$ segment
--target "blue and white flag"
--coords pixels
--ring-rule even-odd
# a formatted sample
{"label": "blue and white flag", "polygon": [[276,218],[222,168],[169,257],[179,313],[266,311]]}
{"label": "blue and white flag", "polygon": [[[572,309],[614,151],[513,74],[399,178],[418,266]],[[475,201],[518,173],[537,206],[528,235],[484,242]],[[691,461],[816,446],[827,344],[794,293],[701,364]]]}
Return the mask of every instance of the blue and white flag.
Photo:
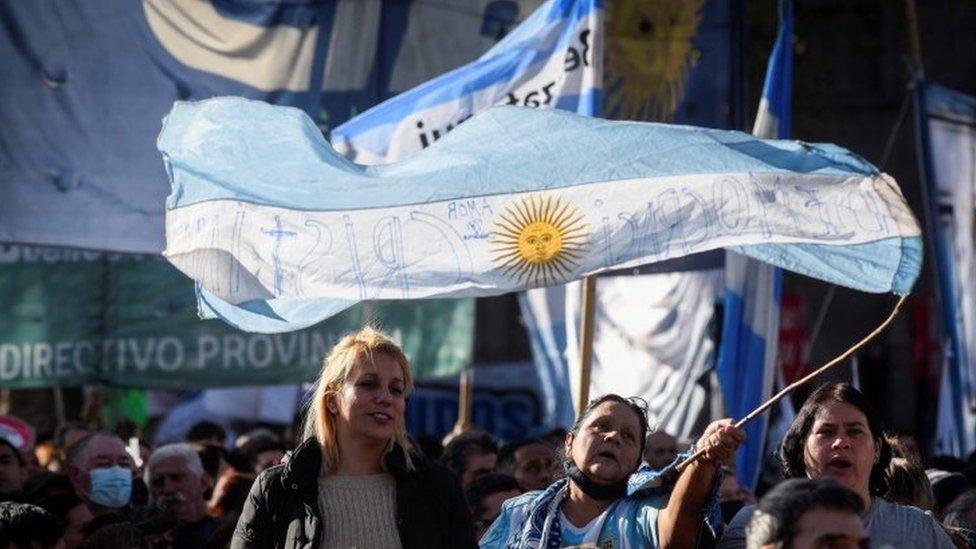
{"label": "blue and white flag", "polygon": [[851,152],[835,146],[757,139],[739,132],[657,124],[607,121],[555,110],[497,107],[475,116],[431,146],[401,162],[383,166],[359,167],[336,153],[302,111],[244,99],[224,98],[176,105],[165,121],[158,143],[173,187],[167,203],[167,259],[210,292],[231,305],[270,299],[409,299],[490,295],[562,283],[588,275],[724,247],[812,276],[864,291],[908,293],[917,276],[921,259],[920,229],[893,180]]}
{"label": "blue and white flag", "polygon": [[331,132],[331,141],[336,150],[358,164],[375,164],[399,161],[429,146],[472,116],[492,106],[500,104],[533,107],[551,107],[593,116],[600,103],[600,89],[602,74],[602,0],[549,0],[476,61],[428,81],[377,106],[336,128]]}
{"label": "blue and white flag", "polygon": [[920,81],[916,83],[916,111],[919,141],[919,157],[928,196],[928,216],[937,272],[943,330],[945,341],[939,400],[936,442],[938,452],[964,457],[976,450],[976,182],[976,98],[933,84]]}
{"label": "blue and white flag", "polygon": [[[648,416],[656,427],[680,438],[694,436],[697,420],[708,401],[707,378],[714,370],[716,346],[712,326],[716,301],[725,290],[722,277],[723,249],[647,266],[636,272],[624,271],[598,278],[595,291],[589,395],[612,393],[641,397],[648,403]],[[729,2],[714,0],[708,2],[670,3],[665,11],[656,2],[608,3],[603,43],[606,50],[604,114],[607,118],[667,122],[717,128],[730,128],[740,105],[730,102],[742,56],[734,45],[735,9]],[[529,290],[519,294],[521,316],[532,345],[533,361],[551,383],[545,409],[549,425],[569,427],[576,417],[572,398],[580,395],[579,327],[582,305],[580,282]],[[633,34],[634,20],[644,21],[641,34]]]}
{"label": "blue and white flag", "polygon": [[[514,104],[542,108],[557,108],[593,116],[599,103],[602,59],[601,38],[603,13],[601,0],[548,0],[494,47],[473,62],[435,78],[376,106],[334,129],[331,135],[333,147],[358,164],[384,164],[399,161],[427,147],[474,114],[497,104]],[[340,312],[358,301],[346,299],[292,300],[275,298],[231,305],[197,284],[198,310],[202,318],[218,318],[246,331],[277,332],[307,327]]]}
{"label": "blue and white flag", "polygon": [[[716,368],[723,393],[726,413],[733,418],[744,417],[771,396],[776,374],[782,275],[781,268],[729,251],[725,259],[726,288],[723,327],[718,361]],[[781,10],[778,34],[769,60],[762,97],[752,133],[758,137],[784,139],[789,137],[791,111],[793,14],[791,0],[786,0],[780,3]],[[745,427],[748,438],[736,456],[736,473],[739,483],[755,488],[763,459],[769,414],[763,416]]]}

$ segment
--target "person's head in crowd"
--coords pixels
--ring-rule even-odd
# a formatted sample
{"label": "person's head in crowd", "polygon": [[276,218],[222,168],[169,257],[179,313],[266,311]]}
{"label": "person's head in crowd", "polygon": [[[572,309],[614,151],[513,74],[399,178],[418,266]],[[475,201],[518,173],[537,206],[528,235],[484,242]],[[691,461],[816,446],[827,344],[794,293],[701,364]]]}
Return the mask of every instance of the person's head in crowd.
{"label": "person's head in crowd", "polygon": [[962,528],[976,532],[976,489],[970,489],[957,496],[945,509],[943,515],[943,524],[949,527],[958,528]]}
{"label": "person's head in crowd", "polygon": [[476,538],[480,538],[498,516],[503,502],[522,493],[519,484],[513,476],[493,473],[479,477],[470,483],[464,490],[465,498],[475,520]]}
{"label": "person's head in crowd", "polygon": [[186,438],[186,442],[196,443],[211,444],[224,447],[227,435],[226,430],[220,425],[211,421],[204,420],[194,424],[187,433]]}
{"label": "person's head in crowd", "polygon": [[580,414],[564,442],[564,466],[570,481],[587,493],[610,491],[620,493],[625,489],[627,480],[637,469],[641,463],[648,430],[646,404],[638,398],[626,398],[613,394],[607,394],[592,400]]}
{"label": "person's head in crowd", "polygon": [[676,459],[678,452],[678,442],[676,438],[664,431],[658,430],[648,434],[643,457],[646,462],[655,470],[661,470]]}
{"label": "person's head in crowd", "polygon": [[56,492],[45,494],[30,500],[31,503],[46,510],[58,519],[59,523],[65,528],[63,538],[66,549],[73,549],[80,546],[85,541],[84,528],[94,518],[88,507],[72,492]]}
{"label": "person's head in crowd", "polygon": [[204,470],[211,479],[217,479],[227,470],[231,468],[228,458],[228,453],[223,447],[207,443],[193,443],[189,445],[197,452]]}
{"label": "person's head in crowd", "polygon": [[0,548],[7,549],[59,549],[64,547],[63,537],[63,528],[56,518],[52,514],[37,506],[28,504],[11,502],[0,502]]}
{"label": "person's head in crowd", "polygon": [[69,421],[58,425],[54,432],[53,439],[56,449],[65,451],[75,443],[96,430],[91,425],[83,421]]}
{"label": "person's head in crowd", "polygon": [[259,473],[282,462],[287,450],[284,445],[277,439],[273,439],[262,438],[254,441],[247,451],[248,457],[254,472]]}
{"label": "person's head in crowd", "polygon": [[94,432],[75,442],[70,448],[67,456],[66,473],[74,486],[77,494],[89,507],[92,512],[97,515],[108,510],[126,507],[130,503],[134,465],[131,457],[128,453],[122,440],[110,433]]}
{"label": "person's head in crowd", "polygon": [[914,464],[920,467],[922,463],[918,443],[914,436],[909,434],[888,434],[886,437],[892,449],[892,453],[893,457],[905,459]]}
{"label": "person's head in crowd", "polygon": [[934,505],[934,498],[931,486],[925,472],[918,463],[902,457],[893,457],[888,469],[889,484],[885,499],[892,502],[916,507],[925,510],[932,510]]}
{"label": "person's head in crowd", "polygon": [[[344,337],[332,348],[323,365],[305,422],[305,439],[316,438],[322,449],[323,465],[326,470],[339,464],[341,446],[348,445],[364,448],[389,448],[391,442],[409,450],[405,421],[406,398],[413,389],[413,379],[409,361],[399,346],[382,332],[368,326]],[[407,453],[407,469],[413,469],[413,463]]]}
{"label": "person's head in crowd", "polygon": [[[242,471],[260,473],[263,469],[257,470],[259,462],[264,469],[268,468],[268,463],[278,461],[283,457],[286,449],[279,436],[269,429],[261,427],[250,430],[236,438],[234,450],[244,463]],[[281,458],[277,454],[277,450],[281,450]]]}
{"label": "person's head in crowd", "polygon": [[472,430],[460,434],[452,438],[445,447],[441,458],[444,464],[456,474],[461,482],[463,488],[477,478],[494,472],[497,463],[499,450],[497,441],[489,434],[478,430]]}
{"label": "person's head in crowd", "polygon": [[22,455],[17,447],[5,438],[0,437],[0,501],[17,499],[21,493],[28,477],[26,465]]}
{"label": "person's head in crowd", "polygon": [[192,445],[185,443],[175,443],[159,447],[151,454],[145,469],[145,481],[149,489],[150,503],[162,509],[175,518],[176,522],[181,525],[192,524],[204,518],[207,510],[204,494],[210,484],[210,479],[204,470],[199,456]]}
{"label": "person's head in crowd", "polygon": [[724,522],[728,524],[738,511],[744,506],[756,503],[756,499],[755,495],[750,488],[739,483],[736,474],[734,465],[723,466],[724,475],[719,488],[718,495],[721,513]]}
{"label": "person's head in crowd", "polygon": [[888,490],[888,466],[891,460],[891,448],[884,436],[881,419],[864,394],[846,383],[831,382],[823,385],[810,395],[797,414],[786,434],[779,450],[785,478],[813,478],[828,477],[836,479],[841,485],[853,490],[869,505],[872,496],[883,496]]}
{"label": "person's head in crowd", "polygon": [[543,490],[553,481],[554,458],[552,447],[541,439],[530,439],[511,443],[502,447],[498,459],[498,470],[515,478],[523,491]]}
{"label": "person's head in crowd", "polygon": [[56,472],[62,472],[67,465],[68,451],[76,442],[95,431],[89,423],[81,421],[70,421],[58,425],[53,434],[54,456],[54,461],[48,464],[48,468]]}
{"label": "person's head in crowd", "polygon": [[233,517],[239,515],[243,508],[249,492],[256,478],[254,474],[236,472],[232,469],[228,469],[218,479],[213,490],[212,496],[208,503],[208,510],[211,516],[220,517]]}
{"label": "person's head in crowd", "polygon": [[774,487],[759,501],[746,526],[745,532],[747,549],[771,549],[780,548],[803,549],[819,549],[868,548],[869,539],[860,517],[865,505],[859,495],[830,478],[814,479],[793,479],[787,480]]}
{"label": "person's head in crowd", "polygon": [[967,477],[960,473],[956,472],[949,472],[942,470],[930,469],[926,471],[926,475],[931,485],[934,502],[932,509],[933,513],[938,517],[942,517],[944,510],[951,503],[960,495],[973,487]]}

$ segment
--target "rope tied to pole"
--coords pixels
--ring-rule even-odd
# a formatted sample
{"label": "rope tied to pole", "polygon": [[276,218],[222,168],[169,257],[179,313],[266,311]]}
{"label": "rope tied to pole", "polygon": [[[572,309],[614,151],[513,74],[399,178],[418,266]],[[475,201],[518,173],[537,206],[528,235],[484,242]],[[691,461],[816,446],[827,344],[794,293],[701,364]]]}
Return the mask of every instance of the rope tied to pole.
{"label": "rope tied to pole", "polygon": [[[841,362],[860,349],[889,327],[900,311],[901,307],[908,296],[904,295],[900,298],[887,318],[874,330],[864,338],[829,362],[786,387],[734,424],[735,427],[740,429],[760,415],[784,397]],[[702,448],[676,466],[676,470],[679,472],[702,456],[710,448]]]}

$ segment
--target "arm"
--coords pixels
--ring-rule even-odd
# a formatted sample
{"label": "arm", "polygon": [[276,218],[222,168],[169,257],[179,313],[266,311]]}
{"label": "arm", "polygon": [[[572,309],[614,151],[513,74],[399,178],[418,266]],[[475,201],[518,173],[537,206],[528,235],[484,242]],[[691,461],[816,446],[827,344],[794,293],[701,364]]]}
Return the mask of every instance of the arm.
{"label": "arm", "polygon": [[716,463],[731,458],[739,444],[746,438],[743,431],[734,427],[731,420],[726,419],[714,422],[708,426],[698,445],[709,450],[698,460],[689,465],[681,474],[676,483],[665,508],[659,513],[657,523],[659,540],[662,547],[694,547],[704,518],[702,511],[706,506],[713,491],[713,483],[718,469]]}
{"label": "arm", "polygon": [[266,497],[266,475],[261,475],[253,485],[249,493],[237,523],[230,545],[231,549],[269,548],[274,547],[273,524]]}

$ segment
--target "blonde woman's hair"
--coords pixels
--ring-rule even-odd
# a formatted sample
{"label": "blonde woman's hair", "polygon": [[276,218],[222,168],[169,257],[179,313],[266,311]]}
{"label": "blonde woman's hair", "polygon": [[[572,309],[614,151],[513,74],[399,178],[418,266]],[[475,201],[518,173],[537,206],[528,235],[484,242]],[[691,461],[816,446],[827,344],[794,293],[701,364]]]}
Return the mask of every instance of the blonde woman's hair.
{"label": "blonde woman's hair", "polygon": [[[316,438],[322,449],[324,470],[328,470],[339,458],[335,417],[330,413],[324,401],[328,395],[338,393],[346,382],[353,368],[361,362],[372,363],[374,354],[380,353],[389,356],[400,366],[403,374],[405,397],[413,390],[413,381],[409,361],[401,349],[389,336],[369,325],[360,330],[346,335],[337,342],[323,362],[323,366],[316,384],[313,397],[305,417],[303,431],[304,439]],[[406,450],[411,447],[407,439],[405,424],[401,418],[401,423],[397,426],[393,441]],[[413,468],[408,452],[407,457],[407,468]]]}

